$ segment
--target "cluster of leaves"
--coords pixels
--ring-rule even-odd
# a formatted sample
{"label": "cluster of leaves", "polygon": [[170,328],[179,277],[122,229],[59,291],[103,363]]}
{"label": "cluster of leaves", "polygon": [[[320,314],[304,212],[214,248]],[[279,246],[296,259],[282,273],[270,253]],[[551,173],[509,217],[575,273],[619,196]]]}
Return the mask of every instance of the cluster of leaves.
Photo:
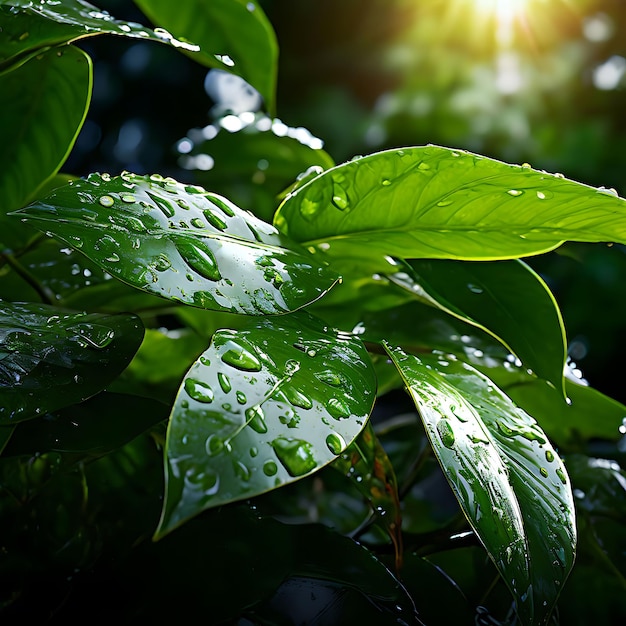
{"label": "cluster of leaves", "polygon": [[[0,126],[1,277],[0,288],[0,567],[3,613],[8,617],[66,618],[98,601],[112,582],[122,591],[101,617],[178,618],[187,611],[242,623],[371,623],[374,610],[377,623],[547,623],[569,613],[556,603],[574,565],[578,526],[584,530],[584,559],[566,594],[569,604],[599,562],[610,584],[624,584],[615,528],[623,529],[624,475],[616,461],[589,457],[589,441],[617,442],[626,409],[571,375],[561,314],[546,284],[521,258],[546,253],[573,241],[626,243],[626,203],[614,194],[529,168],[437,146],[411,147],[372,154],[336,166],[320,149],[299,150],[304,172],[284,195],[270,222],[216,193],[160,175],[95,173],[80,180],[57,175],[85,119],[91,92],[91,61],[73,42],[87,36],[106,34],[154,40],[180,49],[208,67],[228,68],[260,91],[270,115],[274,109],[276,46],[271,27],[255,1],[136,0],[149,19],[169,30],[122,22],[80,0],[0,1],[0,86],[4,113]],[[263,143],[280,164],[293,138]],[[242,153],[259,138],[251,132],[237,144]],[[397,405],[411,398],[415,409],[405,413]]]}

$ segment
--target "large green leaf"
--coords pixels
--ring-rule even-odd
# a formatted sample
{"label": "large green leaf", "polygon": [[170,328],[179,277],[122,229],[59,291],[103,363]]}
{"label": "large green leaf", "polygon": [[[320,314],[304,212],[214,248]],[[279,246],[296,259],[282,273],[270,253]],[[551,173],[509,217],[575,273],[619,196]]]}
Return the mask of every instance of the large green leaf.
{"label": "large green leaf", "polygon": [[40,415],[82,401],[103,389],[125,368],[140,345],[143,335],[143,326],[137,317],[129,314],[105,315],[74,312],[45,305],[0,302],[0,424],[9,424]]}
{"label": "large green leaf", "polygon": [[178,394],[169,425],[166,449],[166,497],[157,536],[163,535],[202,510],[235,500],[251,497],[299,479],[337,458],[362,429],[373,405],[376,385],[374,372],[365,349],[358,338],[330,331],[307,314],[264,319],[245,331],[220,330],[216,333],[210,346],[188,372]]}
{"label": "large green leaf", "polygon": [[273,29],[257,0],[183,0],[175,3],[170,0],[134,0],[137,4],[153,22],[164,26],[177,36],[198,43],[202,49],[201,58],[206,64],[213,67],[224,67],[224,60],[229,69],[243,78],[261,93],[270,112],[274,111],[278,52],[278,47]]}
{"label": "large green leaf", "polygon": [[305,250],[278,233],[274,227],[256,218],[225,199],[195,186],[185,185],[158,175],[142,176],[125,173],[118,177],[97,174],[57,189],[50,195],[14,213],[34,226],[78,249],[112,275],[137,288],[156,295],[202,308],[255,315],[282,313],[300,308],[321,297],[336,282],[337,277]]}
{"label": "large green leaf", "polygon": [[274,223],[294,240],[304,242],[325,256],[350,257],[355,250],[367,250],[371,256],[391,255],[402,258],[444,258],[474,260],[507,259],[550,251],[565,241],[607,241],[626,242],[626,203],[612,194],[524,166],[511,165],[469,153],[436,146],[427,146],[381,152],[346,163],[326,171],[290,195],[279,208]]}
{"label": "large green leaf", "polygon": [[573,565],[576,537],[573,497],[566,473],[555,451],[536,422],[514,404],[481,373],[451,355],[419,358],[396,348],[386,347],[401,372],[419,411],[434,450],[467,518],[482,542],[516,600],[518,615],[522,624],[544,624]]}
{"label": "large green leaf", "polygon": [[[61,49],[48,51],[34,58],[17,69],[5,74],[0,74],[0,93],[11,95],[3,97],[3,111],[0,117],[0,221],[3,225],[2,241],[8,247],[12,247],[17,235],[4,230],[5,214],[21,206],[31,197],[38,187],[58,171],[72,147],[81,127],[89,105],[91,93],[92,70],[90,59],[84,52],[72,46],[67,46]],[[7,39],[4,32],[1,40]]]}
{"label": "large green leaf", "polygon": [[566,341],[562,317],[553,296],[541,278],[520,260],[493,262],[461,262],[439,259],[410,261],[410,267],[415,276],[402,272],[389,275],[391,281],[404,287],[449,313],[480,328],[495,337],[519,357],[525,366],[552,383],[559,390],[563,390],[563,373],[566,357]]}
{"label": "large green leaf", "polygon": [[198,45],[175,39],[166,31],[162,29],[153,30],[136,23],[116,20],[108,13],[82,0],[60,0],[36,2],[29,0],[1,0],[0,5],[0,30],[2,34],[0,41],[0,72],[17,66],[30,58],[55,46],[71,42],[84,37],[102,34],[112,34],[126,37],[157,41],[190,51],[199,51]]}

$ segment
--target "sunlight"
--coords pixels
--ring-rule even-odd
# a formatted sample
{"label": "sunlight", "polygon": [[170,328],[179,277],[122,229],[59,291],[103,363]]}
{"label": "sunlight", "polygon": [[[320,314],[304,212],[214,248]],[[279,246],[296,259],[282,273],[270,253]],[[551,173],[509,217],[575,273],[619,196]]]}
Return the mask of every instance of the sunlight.
{"label": "sunlight", "polygon": [[510,44],[513,37],[513,27],[516,20],[523,19],[533,0],[474,0],[477,10],[485,16],[493,16],[496,22],[497,30],[496,34],[499,44],[504,45]]}

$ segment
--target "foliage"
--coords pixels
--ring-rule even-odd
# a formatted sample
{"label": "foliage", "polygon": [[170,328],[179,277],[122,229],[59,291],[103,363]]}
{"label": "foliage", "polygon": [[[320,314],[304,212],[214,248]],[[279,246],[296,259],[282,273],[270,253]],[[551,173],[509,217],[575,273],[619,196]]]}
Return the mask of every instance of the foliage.
{"label": "foliage", "polygon": [[[2,233],[0,297],[0,563],[2,616],[7,620],[68,621],[103,603],[100,619],[190,619],[210,616],[212,623],[542,624],[585,623],[591,601],[582,590],[593,577],[609,590],[604,622],[623,612],[624,473],[615,459],[625,407],[587,386],[568,359],[562,314],[545,281],[528,265],[528,258],[570,249],[567,242],[626,244],[626,203],[618,195],[523,165],[512,165],[465,151],[430,145],[384,150],[337,165],[303,130],[290,128],[274,118],[277,45],[269,22],[256,1],[203,2],[136,2],[158,26],[153,29],[117,19],[81,0],[0,1],[0,84],[5,113],[0,121],[0,197]],[[181,50],[206,67],[226,69],[251,84],[264,98],[265,111],[224,112],[201,142],[187,141],[192,158],[214,148],[225,157],[224,176],[236,199],[159,173],[93,173],[82,179],[58,175],[86,118],[92,90],[92,61],[76,42],[98,34],[153,41]],[[261,156],[268,174],[243,191],[235,172],[256,170]],[[234,121],[240,126],[230,142],[222,132]]]}

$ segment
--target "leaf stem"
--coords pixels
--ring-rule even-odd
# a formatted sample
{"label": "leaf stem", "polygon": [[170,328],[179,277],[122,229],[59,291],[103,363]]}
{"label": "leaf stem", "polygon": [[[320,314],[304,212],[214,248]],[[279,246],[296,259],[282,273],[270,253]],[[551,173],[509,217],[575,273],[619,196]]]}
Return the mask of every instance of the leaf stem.
{"label": "leaf stem", "polygon": [[38,279],[17,260],[14,255],[6,250],[0,253],[0,256],[15,272],[19,276],[36,292],[44,304],[55,304],[55,295],[47,286],[40,283]]}

